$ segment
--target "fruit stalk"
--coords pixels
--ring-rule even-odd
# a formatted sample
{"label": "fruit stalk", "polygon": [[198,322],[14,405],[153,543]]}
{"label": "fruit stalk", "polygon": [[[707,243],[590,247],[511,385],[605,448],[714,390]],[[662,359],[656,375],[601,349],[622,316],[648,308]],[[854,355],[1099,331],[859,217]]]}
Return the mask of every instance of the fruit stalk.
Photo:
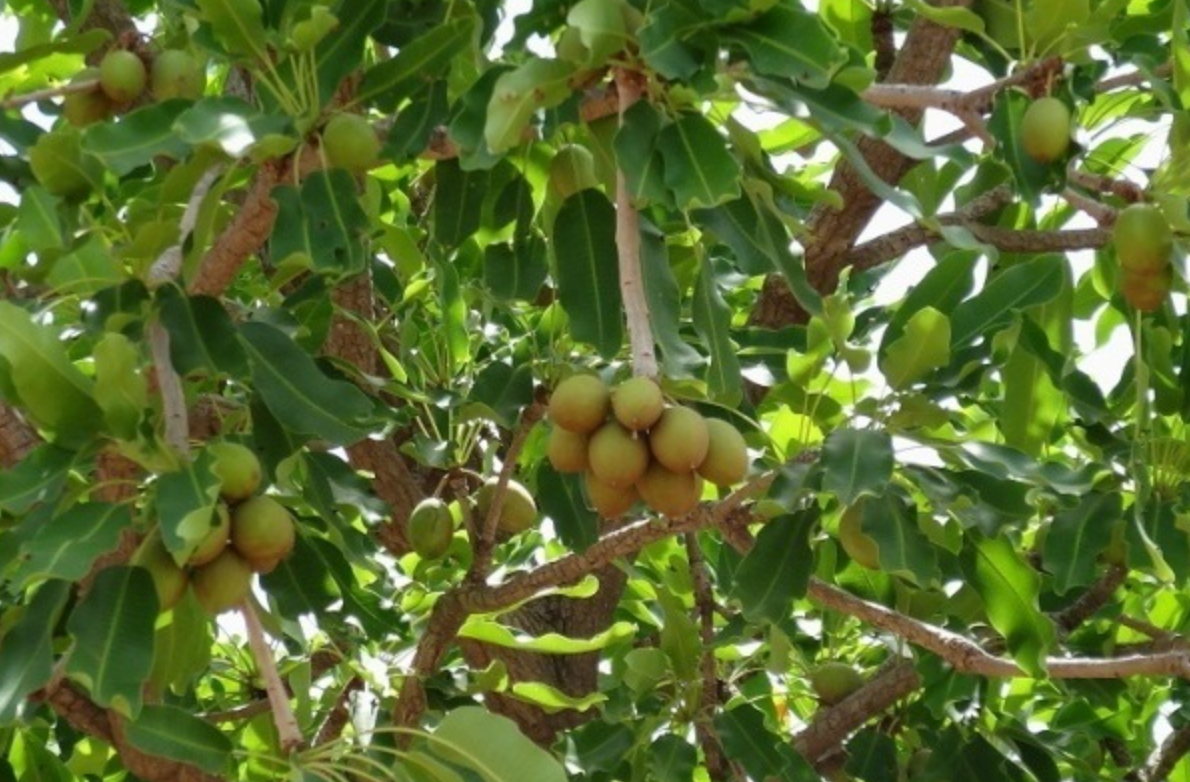
{"label": "fruit stalk", "polygon": [[288,694],[277,669],[272,652],[265,638],[262,624],[249,597],[240,604],[240,611],[244,619],[250,647],[264,682],[268,698],[272,708],[274,723],[278,733],[280,746],[288,753],[305,745],[288,699]]}
{"label": "fruit stalk", "polygon": [[[648,305],[643,285],[638,214],[632,205],[624,173],[617,168],[616,185],[616,240],[619,262],[620,287],[626,315],[634,375],[656,377],[658,373],[655,345],[650,323]],[[623,125],[625,112],[641,97],[640,75],[617,68],[615,80],[619,96],[619,122]]]}
{"label": "fruit stalk", "polygon": [[100,82],[96,77],[72,82],[54,87],[37,90],[11,96],[0,101],[0,109],[5,110],[16,109],[26,105],[57,97],[61,97],[69,94],[91,92],[98,88]]}

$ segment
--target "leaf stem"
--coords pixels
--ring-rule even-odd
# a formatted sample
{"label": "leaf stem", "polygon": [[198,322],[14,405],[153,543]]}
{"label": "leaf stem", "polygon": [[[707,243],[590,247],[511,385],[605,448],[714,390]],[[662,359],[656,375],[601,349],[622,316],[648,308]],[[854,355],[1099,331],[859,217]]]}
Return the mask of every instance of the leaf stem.
{"label": "leaf stem", "polygon": [[300,748],[305,743],[288,699],[288,694],[276,666],[272,652],[265,638],[263,627],[253,604],[251,595],[240,606],[240,611],[243,617],[248,635],[249,645],[264,682],[267,695],[272,708],[274,722],[282,749],[287,752]]}

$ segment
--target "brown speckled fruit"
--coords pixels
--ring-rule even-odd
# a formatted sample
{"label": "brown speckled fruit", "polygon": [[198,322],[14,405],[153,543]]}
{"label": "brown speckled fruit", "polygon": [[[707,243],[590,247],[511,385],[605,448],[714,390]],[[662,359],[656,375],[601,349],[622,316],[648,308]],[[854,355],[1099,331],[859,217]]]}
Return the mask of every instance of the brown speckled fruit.
{"label": "brown speckled fruit", "polygon": [[285,507],[271,497],[257,496],[237,505],[232,512],[231,542],[237,552],[246,559],[257,561],[278,560],[287,555],[294,547],[296,534],[293,518]]}
{"label": "brown speckled fruit", "polygon": [[743,436],[732,424],[720,419],[707,419],[708,443],[707,455],[697,469],[700,475],[717,486],[732,486],[742,481],[746,475],[749,466],[747,446]]}
{"label": "brown speckled fruit", "polygon": [[414,551],[424,559],[438,559],[445,555],[450,546],[453,536],[453,520],[449,509],[445,502],[437,498],[427,498],[418,504],[410,514],[408,522],[408,534],[410,543]]}
{"label": "brown speckled fruit", "polygon": [[636,431],[646,430],[657,422],[664,410],[664,398],[658,383],[647,377],[637,376],[620,383],[612,392],[611,401],[615,417],[624,427]]}
{"label": "brown speckled fruit", "polygon": [[100,87],[111,100],[118,104],[131,102],[145,90],[148,80],[148,73],[142,60],[135,54],[126,50],[114,50],[107,53],[100,63],[99,70]]}
{"label": "brown speckled fruit", "polygon": [[587,374],[579,374],[570,376],[557,385],[550,397],[548,407],[548,415],[555,425],[573,433],[585,434],[593,431],[602,425],[609,411],[610,393],[607,387],[599,377]]}
{"label": "brown speckled fruit", "polygon": [[[63,99],[63,115],[72,126],[84,127],[107,118],[111,113],[113,108],[111,100],[96,83],[91,89],[66,94]],[[97,80],[100,72],[97,68],[86,68],[71,80],[71,84]]]}
{"label": "brown speckled fruit", "polygon": [[589,462],[588,458],[589,438],[584,434],[572,432],[556,425],[550,432],[547,447],[547,456],[551,464],[558,473],[580,473],[587,469]]}
{"label": "brown speckled fruit", "polygon": [[200,63],[187,52],[179,50],[166,50],[157,55],[150,72],[150,80],[151,90],[156,100],[161,101],[177,98],[196,100],[201,97],[205,88],[206,76]]}
{"label": "brown speckled fruit", "polygon": [[692,408],[676,406],[667,408],[649,432],[649,447],[656,460],[669,469],[676,472],[685,472],[696,469],[705,459],[709,444],[709,435],[704,417]]}
{"label": "brown speckled fruit", "polygon": [[230,514],[226,505],[221,502],[217,504],[211,520],[211,527],[209,531],[188,559],[188,565],[199,566],[208,563],[221,554],[229,542],[231,525]]}
{"label": "brown speckled fruit", "polygon": [[701,499],[703,480],[694,471],[673,472],[657,462],[652,462],[645,473],[635,484],[644,503],[660,514],[675,517],[684,515],[694,510]]}
{"label": "brown speckled fruit", "polygon": [[212,470],[221,481],[220,496],[230,502],[242,501],[253,495],[262,483],[262,470],[260,462],[252,450],[241,444],[228,441],[220,441],[208,444],[208,451],[214,458]]}
{"label": "brown speckled fruit", "polygon": [[591,507],[603,518],[612,519],[617,518],[632,508],[640,499],[639,494],[635,486],[615,487],[601,481],[587,470],[583,475],[587,498]]}
{"label": "brown speckled fruit", "polygon": [[627,487],[635,483],[644,473],[650,461],[650,455],[646,440],[643,436],[639,436],[628,430],[615,421],[609,421],[591,436],[588,450],[589,468],[601,481],[615,487]]}
{"label": "brown speckled fruit", "polygon": [[233,550],[229,548],[209,563],[192,571],[191,584],[198,602],[205,612],[211,615],[217,615],[238,606],[247,598],[250,592],[253,572],[248,563]]}

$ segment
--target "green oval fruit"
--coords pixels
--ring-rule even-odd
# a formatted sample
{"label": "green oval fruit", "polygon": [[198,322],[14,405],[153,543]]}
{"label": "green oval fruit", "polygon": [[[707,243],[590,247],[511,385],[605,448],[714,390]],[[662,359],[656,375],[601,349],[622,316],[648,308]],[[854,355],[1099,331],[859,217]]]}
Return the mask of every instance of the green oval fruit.
{"label": "green oval fruit", "polygon": [[152,578],[159,603],[159,610],[163,612],[171,609],[182,599],[189,581],[186,572],[177,564],[172,555],[165,547],[158,530],[154,529],[138,548],[131,560],[132,565],[145,568]]}
{"label": "green oval fruit", "polygon": [[590,433],[602,425],[608,413],[610,405],[610,392],[601,379],[593,375],[585,374],[577,374],[567,378],[557,385],[550,397],[548,405],[548,415],[557,426],[574,433]]}
{"label": "green oval fruit", "polygon": [[223,553],[207,564],[194,570],[191,579],[191,584],[198,602],[205,612],[211,615],[218,615],[239,605],[247,598],[250,592],[253,572],[248,563],[232,549],[226,549]]}
{"label": "green oval fruit", "polygon": [[588,451],[589,468],[594,475],[602,481],[612,486],[621,488],[631,486],[643,475],[651,459],[645,438],[636,435],[615,421],[609,421],[595,432],[590,439]]}
{"label": "green oval fruit", "polygon": [[1158,207],[1150,204],[1138,203],[1129,206],[1119,212],[1113,230],[1113,242],[1121,268],[1126,271],[1141,274],[1155,274],[1170,267],[1173,244],[1173,235],[1168,221]]}
{"label": "green oval fruit", "polygon": [[243,501],[257,492],[262,482],[262,469],[258,458],[251,449],[239,443],[227,441],[211,442],[207,447],[208,451],[214,458],[212,470],[221,481],[220,496],[229,502]]}
{"label": "green oval fruit", "polygon": [[558,473],[581,473],[587,469],[589,463],[588,456],[589,440],[586,435],[569,431],[561,427],[556,426],[551,430],[547,446],[547,456],[551,464]]}
{"label": "green oval fruit", "polygon": [[196,100],[202,97],[205,89],[206,75],[200,62],[185,50],[166,50],[156,56],[150,72],[150,88],[156,100],[161,101],[177,98]]}
{"label": "green oval fruit", "polygon": [[658,384],[649,377],[638,376],[629,379],[618,385],[612,392],[611,401],[613,412],[616,418],[623,426],[635,431],[645,430],[654,425],[664,412],[664,397]]}
{"label": "green oval fruit", "polygon": [[121,104],[131,102],[145,90],[148,80],[148,75],[143,61],[135,54],[126,50],[114,50],[107,53],[100,63],[99,70],[100,88],[114,103]]}
{"label": "green oval fruit", "polygon": [[653,462],[635,485],[644,503],[657,512],[672,517],[682,516],[694,510],[701,499],[703,483],[702,478],[692,471],[675,472],[668,469],[658,462]]}
{"label": "green oval fruit", "polygon": [[[526,487],[514,480],[509,480],[497,524],[498,532],[509,535],[517,534],[537,525],[537,510],[536,503]],[[492,478],[487,480],[476,494],[476,523],[483,524],[494,500],[498,479]]]}
{"label": "green oval fruit", "polygon": [[[63,99],[63,114],[69,123],[77,127],[84,127],[107,118],[112,112],[112,101],[96,83],[93,87],[84,91],[67,93]],[[99,79],[99,70],[95,68],[86,68],[71,80],[72,84]]]}
{"label": "green oval fruit", "polygon": [[591,507],[603,518],[612,519],[620,517],[629,510],[639,501],[640,497],[635,486],[615,487],[600,480],[590,471],[585,471],[583,476],[587,499]]}
{"label": "green oval fruit", "polygon": [[747,446],[743,435],[730,423],[721,419],[705,419],[708,433],[708,446],[706,458],[697,467],[698,473],[705,479],[718,486],[732,486],[742,481],[747,473],[749,464]]}
{"label": "green oval fruit", "polygon": [[445,555],[453,538],[453,519],[446,503],[436,498],[427,498],[418,504],[410,514],[408,522],[409,540],[414,551],[424,559],[438,559]]}
{"label": "green oval fruit", "polygon": [[293,518],[285,507],[271,497],[257,496],[237,505],[232,512],[231,533],[231,542],[237,553],[246,559],[254,561],[282,559],[293,549],[296,535]]}
{"label": "green oval fruit", "polygon": [[597,187],[599,183],[595,170],[595,159],[586,147],[575,144],[567,144],[560,147],[551,160],[548,177],[548,187],[561,201],[582,190]]}
{"label": "green oval fruit", "polygon": [[698,467],[706,457],[709,445],[709,434],[704,417],[692,408],[677,406],[666,409],[651,429],[648,436],[650,449],[656,460],[670,470],[676,472],[689,472]]}
{"label": "green oval fruit", "polygon": [[1171,267],[1154,273],[1148,274],[1123,271],[1120,281],[1121,294],[1128,304],[1140,311],[1146,313],[1155,311],[1165,302],[1172,287],[1173,276]]}
{"label": "green oval fruit", "polygon": [[322,131],[323,148],[330,165],[354,172],[366,171],[376,165],[379,160],[381,144],[371,124],[363,117],[357,114],[341,113],[332,117]]}
{"label": "green oval fruit", "polygon": [[809,674],[809,683],[823,704],[828,705],[835,705],[864,686],[864,680],[861,674],[848,664],[837,661],[828,661],[815,667]]}
{"label": "green oval fruit", "polygon": [[231,526],[231,518],[227,506],[221,502],[216,505],[211,522],[211,529],[195,549],[188,559],[188,565],[199,566],[208,563],[220,555],[229,543]]}
{"label": "green oval fruit", "polygon": [[1071,112],[1061,100],[1051,97],[1043,97],[1030,104],[1023,116],[1021,130],[1023,151],[1037,162],[1047,164],[1064,156],[1071,141]]}
{"label": "green oval fruit", "polygon": [[862,567],[873,570],[879,569],[879,550],[875,541],[862,531],[862,499],[846,509],[841,518],[838,531],[839,542],[845,553],[854,561]]}

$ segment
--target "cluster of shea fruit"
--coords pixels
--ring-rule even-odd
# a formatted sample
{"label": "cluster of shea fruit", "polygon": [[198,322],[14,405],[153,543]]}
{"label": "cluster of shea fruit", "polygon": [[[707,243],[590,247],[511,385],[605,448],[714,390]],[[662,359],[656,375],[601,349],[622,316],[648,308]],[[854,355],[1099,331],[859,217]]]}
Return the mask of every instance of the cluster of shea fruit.
{"label": "cluster of shea fruit", "polygon": [[749,464],[745,438],[727,421],[705,417],[691,407],[667,403],[659,385],[649,377],[637,376],[610,388],[598,376],[577,373],[560,382],[549,399],[548,414],[553,424],[546,455],[559,473],[582,473],[590,505],[604,518],[615,518],[627,512],[639,501],[662,515],[679,516],[693,511],[701,498],[704,479],[720,486],[732,486],[745,478]]}
{"label": "cluster of shea fruit", "polygon": [[202,96],[206,82],[206,74],[198,60],[184,50],[165,50],[155,55],[149,68],[139,54],[124,49],[113,49],[104,56],[97,68],[87,68],[77,74],[71,84],[94,83],[91,87],[68,92],[63,99],[63,114],[70,124],[80,127],[105,119],[115,111],[137,100],[148,91],[156,101],[163,101],[178,98],[194,100]]}
{"label": "cluster of shea fruit", "polygon": [[208,614],[217,615],[242,603],[249,596],[253,574],[269,572],[289,554],[295,543],[295,523],[288,510],[273,498],[257,494],[262,482],[261,464],[248,447],[229,441],[211,443],[207,449],[213,458],[212,470],[220,481],[220,497],[211,520],[210,528],[181,566],[166,548],[158,530],[149,535],[133,557],[132,564],[146,568],[153,578],[162,611],[172,608],[183,596],[188,586],[192,588],[198,603]]}

